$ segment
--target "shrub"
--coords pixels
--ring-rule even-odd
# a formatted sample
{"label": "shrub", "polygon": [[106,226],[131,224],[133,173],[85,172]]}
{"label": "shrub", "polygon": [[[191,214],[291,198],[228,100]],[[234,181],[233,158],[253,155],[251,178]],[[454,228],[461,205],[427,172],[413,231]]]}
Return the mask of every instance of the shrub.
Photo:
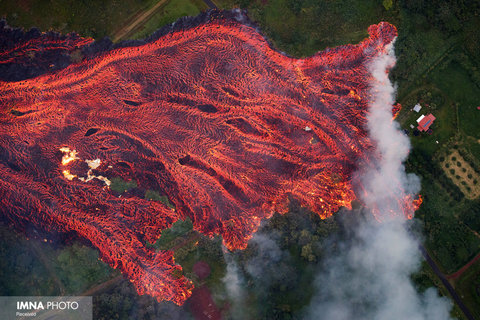
{"label": "shrub", "polygon": [[448,164],[447,162],[445,165],[446,168],[449,168],[450,166],[449,162]]}
{"label": "shrub", "polygon": [[455,170],[454,169],[450,169],[450,173],[453,174],[455,173]]}
{"label": "shrub", "polygon": [[472,174],[468,174],[467,177],[470,179],[472,179]]}
{"label": "shrub", "polygon": [[460,179],[460,176],[458,175],[456,175],[456,179]]}
{"label": "shrub", "polygon": [[457,160],[455,156],[454,155],[451,159],[452,161],[456,161]]}
{"label": "shrub", "polygon": [[458,160],[457,165],[459,167],[461,167],[461,164]]}

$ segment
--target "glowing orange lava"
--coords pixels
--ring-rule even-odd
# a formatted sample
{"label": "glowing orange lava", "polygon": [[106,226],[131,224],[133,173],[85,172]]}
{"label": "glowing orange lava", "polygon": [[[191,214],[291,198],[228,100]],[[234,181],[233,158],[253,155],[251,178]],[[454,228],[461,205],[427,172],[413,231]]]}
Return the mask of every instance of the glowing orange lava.
{"label": "glowing orange lava", "polygon": [[[327,50],[305,59],[291,58],[273,50],[255,28],[231,18],[218,16],[200,25],[169,33],[148,44],[111,50],[58,71],[22,81],[0,82],[0,213],[18,227],[30,224],[49,230],[74,232],[90,241],[100,252],[103,260],[120,269],[135,285],[139,292],[181,304],[190,296],[193,284],[179,273],[171,251],[154,251],[145,246],[145,241],[156,242],[163,230],[179,219],[190,218],[196,230],[208,236],[221,235],[228,249],[244,248],[262,219],[269,218],[274,211],[285,212],[289,196],[323,217],[329,217],[341,207],[349,207],[355,196],[352,190],[352,174],[360,161],[369,161],[366,151],[372,147],[365,129],[371,76],[366,65],[386,48],[398,32],[387,22],[369,27],[370,37],[360,43]],[[134,182],[143,190],[153,190],[165,195],[176,206],[174,210],[160,202],[146,200],[141,192],[119,196],[110,189],[108,183],[115,176]]]}

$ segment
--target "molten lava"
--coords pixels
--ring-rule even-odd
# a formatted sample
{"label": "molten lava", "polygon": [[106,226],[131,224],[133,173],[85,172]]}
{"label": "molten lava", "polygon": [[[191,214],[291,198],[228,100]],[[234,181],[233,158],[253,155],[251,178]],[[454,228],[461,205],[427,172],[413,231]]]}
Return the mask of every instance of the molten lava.
{"label": "molten lava", "polygon": [[[365,65],[384,51],[397,34],[394,26],[384,22],[369,28],[370,37],[356,45],[347,45],[324,51],[305,59],[291,58],[273,50],[259,32],[248,24],[220,14],[198,25],[168,33],[144,45],[118,48],[85,58],[82,62],[26,80],[0,83],[0,213],[20,229],[29,224],[48,230],[75,233],[89,240],[100,252],[103,260],[120,269],[135,285],[140,293],[181,304],[191,295],[192,283],[178,273],[180,266],[176,265],[171,251],[155,251],[146,247],[145,242],[156,242],[163,230],[179,219],[191,218],[196,230],[208,236],[221,235],[228,249],[243,249],[262,219],[268,218],[276,211],[285,213],[288,199],[292,198],[325,218],[343,207],[349,207],[355,196],[352,190],[352,174],[359,163],[369,161],[367,152],[372,146],[365,129],[371,76]],[[160,202],[146,200],[142,191],[121,196],[111,190],[108,183],[114,176],[135,182],[143,190],[154,190],[168,197],[175,210]],[[40,51],[43,43],[35,42],[33,46],[20,45],[0,55],[0,64],[22,58],[37,47]],[[88,46],[89,41],[79,39],[69,45],[76,47]]]}

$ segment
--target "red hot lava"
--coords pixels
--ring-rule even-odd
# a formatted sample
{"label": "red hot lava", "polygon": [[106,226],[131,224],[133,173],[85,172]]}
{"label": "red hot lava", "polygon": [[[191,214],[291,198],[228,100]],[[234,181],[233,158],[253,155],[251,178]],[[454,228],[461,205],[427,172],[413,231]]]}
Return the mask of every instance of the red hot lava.
{"label": "red hot lava", "polygon": [[[191,295],[192,283],[178,274],[181,266],[175,265],[172,251],[153,251],[145,246],[146,241],[155,242],[163,230],[179,219],[190,218],[196,230],[208,236],[221,235],[228,249],[243,249],[262,219],[269,218],[275,211],[285,213],[289,197],[326,218],[342,207],[348,207],[355,197],[352,188],[352,174],[360,161],[368,161],[366,151],[372,147],[365,129],[371,76],[367,68],[368,62],[382,52],[397,34],[394,26],[384,22],[369,28],[370,37],[360,43],[327,50],[305,59],[291,58],[273,50],[255,28],[230,18],[217,17],[199,25],[169,33],[141,46],[117,48],[57,71],[26,80],[0,83],[0,213],[20,229],[30,224],[51,231],[74,232],[90,241],[100,252],[103,260],[120,269],[135,285],[139,292],[181,304]],[[142,191],[120,197],[109,188],[110,179],[117,176],[136,182]],[[155,190],[164,195],[176,206],[174,210],[160,202],[145,200],[144,190]]]}

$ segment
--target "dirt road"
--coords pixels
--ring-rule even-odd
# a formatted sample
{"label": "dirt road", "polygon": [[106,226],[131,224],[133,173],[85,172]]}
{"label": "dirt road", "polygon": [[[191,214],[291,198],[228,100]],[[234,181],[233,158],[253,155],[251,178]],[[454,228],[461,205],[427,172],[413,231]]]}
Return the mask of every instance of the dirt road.
{"label": "dirt road", "polygon": [[123,39],[127,36],[138,26],[142,23],[144,23],[156,13],[168,0],[159,0],[154,6],[147,10],[136,15],[133,21],[129,23],[117,31],[112,37],[114,42],[116,42]]}
{"label": "dirt road", "polygon": [[447,275],[446,276],[447,279],[453,279],[453,280],[457,279],[472,265],[480,259],[480,253],[479,253],[471,260],[461,268],[457,271],[451,274]]}

